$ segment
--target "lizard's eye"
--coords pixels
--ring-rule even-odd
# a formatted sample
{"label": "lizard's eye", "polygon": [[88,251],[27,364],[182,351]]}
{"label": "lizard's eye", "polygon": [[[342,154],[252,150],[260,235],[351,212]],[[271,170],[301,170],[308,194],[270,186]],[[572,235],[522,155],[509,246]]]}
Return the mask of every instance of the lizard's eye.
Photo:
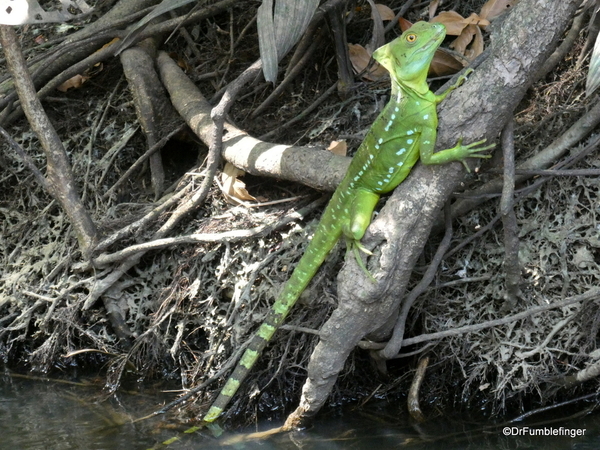
{"label": "lizard's eye", "polygon": [[410,43],[412,43],[416,41],[417,39],[417,35],[413,33],[406,35],[406,40]]}

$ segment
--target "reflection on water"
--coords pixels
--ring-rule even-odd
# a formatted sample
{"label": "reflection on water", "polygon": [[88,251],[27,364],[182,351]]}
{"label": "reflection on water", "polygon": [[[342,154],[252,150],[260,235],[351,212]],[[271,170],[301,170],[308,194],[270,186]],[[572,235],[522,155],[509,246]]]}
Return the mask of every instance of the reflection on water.
{"label": "reflection on water", "polygon": [[156,399],[149,396],[137,396],[119,395],[101,403],[102,393],[101,388],[96,385],[85,387],[81,384],[51,381],[47,382],[0,375],[0,449],[34,450],[107,449],[112,450],[146,448],[154,444],[154,439],[138,434],[138,428],[132,424],[132,419],[156,405]]}
{"label": "reflection on water", "polygon": [[[600,414],[581,415],[577,418],[563,419],[548,416],[523,423],[510,424],[508,429],[479,424],[455,417],[438,418],[417,426],[411,425],[405,418],[404,408],[397,405],[375,405],[361,410],[345,409],[332,410],[318,415],[313,427],[304,431],[276,434],[258,439],[251,434],[231,434],[215,439],[205,431],[189,435],[182,435],[182,439],[167,448],[179,450],[187,449],[284,450],[290,449],[326,450],[348,449],[363,450],[409,449],[422,450],[511,449],[534,449],[567,450],[600,449]],[[103,402],[100,387],[0,376],[0,449],[39,450],[135,450],[149,449],[166,439],[173,437],[182,426],[172,427],[164,418],[133,422],[137,418],[145,416],[174,398],[173,393],[166,397],[158,392],[120,393]],[[578,407],[582,411],[593,404],[582,402]],[[268,423],[261,427],[260,432],[276,425]],[[574,414],[571,410],[554,412],[552,414]]]}

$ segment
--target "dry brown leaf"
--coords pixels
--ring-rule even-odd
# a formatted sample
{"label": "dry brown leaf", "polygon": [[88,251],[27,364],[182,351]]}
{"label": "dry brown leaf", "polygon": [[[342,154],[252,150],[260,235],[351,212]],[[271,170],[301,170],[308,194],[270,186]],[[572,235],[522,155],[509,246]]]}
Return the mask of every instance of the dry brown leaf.
{"label": "dry brown leaf", "polygon": [[67,80],[55,88],[61,92],[66,92],[72,88],[78,89],[91,77],[78,74]]}
{"label": "dry brown leaf", "polygon": [[[468,25],[463,31],[449,46],[468,59],[471,60],[483,52],[483,37],[480,28],[476,25]],[[470,50],[467,50],[468,46]]]}
{"label": "dry brown leaf", "polygon": [[451,75],[458,72],[463,69],[464,66],[462,62],[458,60],[447,50],[443,48],[439,48],[436,52],[429,69],[429,76],[444,76]]}
{"label": "dry brown leaf", "polygon": [[362,78],[369,80],[377,80],[387,74],[387,70],[382,66],[375,62],[368,70],[366,70],[372,57],[365,48],[359,44],[348,44],[350,61],[356,73],[362,73]]}
{"label": "dry brown leaf", "polygon": [[465,53],[465,56],[471,61],[473,60],[483,52],[484,48],[484,42],[483,37],[480,26],[470,25],[468,26],[475,28],[475,36],[472,43]]}
{"label": "dry brown leaf", "polygon": [[430,20],[434,17],[440,2],[440,0],[434,0],[430,3],[429,8],[429,18]]}
{"label": "dry brown leaf", "polygon": [[468,26],[464,28],[462,32],[449,46],[455,50],[459,53],[464,55],[467,47],[473,39],[475,35],[475,30],[476,26],[472,25],[468,25]]}
{"label": "dry brown leaf", "polygon": [[485,19],[480,17],[478,14],[474,13],[473,12],[470,16],[465,19],[464,20],[466,24],[471,25],[476,25],[481,27],[485,27],[489,25],[490,23],[489,21]]}
{"label": "dry brown leaf", "polygon": [[221,181],[223,190],[226,194],[230,194],[233,188],[233,185],[238,176],[244,176],[244,171],[236,167],[232,164],[228,162],[225,165],[221,174]]}
{"label": "dry brown leaf", "polygon": [[484,19],[491,20],[498,16],[508,9],[513,6],[515,0],[488,0],[481,9],[479,16]]}
{"label": "dry brown leaf", "polygon": [[178,53],[174,52],[169,52],[169,55],[185,73],[190,73],[193,69],[193,67],[188,64],[184,59],[180,57]]}
{"label": "dry brown leaf", "polygon": [[432,18],[430,22],[438,22],[444,24],[446,28],[447,35],[459,36],[468,23],[466,23],[464,18],[461,15],[454,11],[443,11],[437,17]]}
{"label": "dry brown leaf", "polygon": [[403,32],[410,28],[413,24],[413,23],[407,20],[402,17],[401,17],[398,19],[401,30]]}
{"label": "dry brown leaf", "polygon": [[392,9],[391,10],[388,6],[381,4],[374,4],[377,9],[379,13],[382,20],[393,20],[395,17],[395,15]]}
{"label": "dry brown leaf", "polygon": [[[235,199],[242,201],[256,201],[256,198],[249,194],[245,188],[245,184],[238,177],[244,176],[244,171],[240,170],[230,163],[226,163],[226,164],[221,175],[222,187],[222,191],[225,195],[228,201]],[[232,202],[237,204],[238,202]]]}
{"label": "dry brown leaf", "polygon": [[232,197],[236,198],[242,201],[257,201],[256,198],[249,194],[245,187],[245,183],[238,179],[236,179],[233,188],[233,192]]}
{"label": "dry brown leaf", "polygon": [[343,141],[332,141],[329,146],[327,150],[333,153],[334,154],[342,156],[346,156],[347,154],[347,145],[346,141],[342,140]]}

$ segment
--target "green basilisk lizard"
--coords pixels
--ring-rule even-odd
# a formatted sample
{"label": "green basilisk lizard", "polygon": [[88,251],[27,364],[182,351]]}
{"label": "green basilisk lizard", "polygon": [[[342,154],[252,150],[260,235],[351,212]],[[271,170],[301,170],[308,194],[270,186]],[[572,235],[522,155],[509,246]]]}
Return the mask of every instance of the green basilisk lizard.
{"label": "green basilisk lizard", "polygon": [[470,157],[485,158],[490,156],[481,153],[495,145],[481,146],[485,139],[465,146],[460,139],[455,147],[434,153],[437,129],[437,118],[436,107],[449,93],[463,82],[466,76],[461,76],[456,83],[439,96],[431,92],[426,81],[429,66],[437,49],[446,35],[445,26],[439,23],[417,22],[398,38],[376,50],[372,57],[389,71],[391,79],[391,98],[372,126],[352,160],[344,179],[334,193],[308,246],[265,320],[256,333],[219,395],[210,408],[203,420],[210,423],[216,420],[224,410],[269,341],[340,237],[344,234],[349,248],[353,250],[362,265],[357,249],[363,250],[359,242],[370,223],[374,209],[381,195],[390,192],[406,178],[414,164],[420,159],[423,164],[442,164],[454,161],[461,161],[468,170],[465,159]]}

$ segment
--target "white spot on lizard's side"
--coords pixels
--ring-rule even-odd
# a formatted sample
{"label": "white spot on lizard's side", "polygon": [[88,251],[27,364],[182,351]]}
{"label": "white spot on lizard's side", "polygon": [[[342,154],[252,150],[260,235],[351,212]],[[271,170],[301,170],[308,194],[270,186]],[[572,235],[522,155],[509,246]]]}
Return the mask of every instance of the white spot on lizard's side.
{"label": "white spot on lizard's side", "polygon": [[381,144],[383,142],[383,138],[379,138],[378,143],[379,144]]}
{"label": "white spot on lizard's side", "polygon": [[397,156],[398,154],[398,156],[403,154],[404,152],[405,154],[406,149],[404,148],[399,149],[396,153]]}
{"label": "white spot on lizard's side", "polygon": [[427,120],[429,117],[428,113],[427,115],[426,113],[423,117],[424,120]]}
{"label": "white spot on lizard's side", "polygon": [[398,164],[396,165],[400,167],[403,166],[403,162],[401,161],[397,163]]}
{"label": "white spot on lizard's side", "polygon": [[405,133],[408,135],[410,135],[414,134],[414,131],[413,130],[409,130]]}
{"label": "white spot on lizard's side", "polygon": [[389,171],[390,174],[394,172],[394,168],[392,166],[391,168],[390,166]]}
{"label": "white spot on lizard's side", "polygon": [[407,142],[408,144],[412,144],[414,142],[413,139],[408,139]]}

